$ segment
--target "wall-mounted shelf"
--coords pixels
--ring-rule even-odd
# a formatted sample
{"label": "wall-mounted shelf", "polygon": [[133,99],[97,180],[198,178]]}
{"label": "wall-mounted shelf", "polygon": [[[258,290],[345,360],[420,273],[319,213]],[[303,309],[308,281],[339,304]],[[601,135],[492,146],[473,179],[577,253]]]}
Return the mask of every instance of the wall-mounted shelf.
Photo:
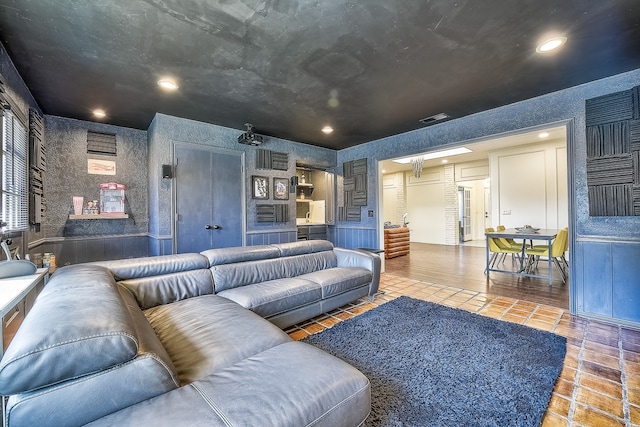
{"label": "wall-mounted shelf", "polygon": [[75,215],[73,214],[69,215],[69,219],[74,220],[81,220],[104,219],[125,219],[129,218],[129,214],[113,213],[109,213],[107,214],[91,214]]}
{"label": "wall-mounted shelf", "polygon": [[298,183],[297,187],[313,187],[313,184],[311,183]]}
{"label": "wall-mounted shelf", "polygon": [[314,201],[311,199],[302,199],[298,198],[297,197],[296,202],[300,202],[307,203]]}

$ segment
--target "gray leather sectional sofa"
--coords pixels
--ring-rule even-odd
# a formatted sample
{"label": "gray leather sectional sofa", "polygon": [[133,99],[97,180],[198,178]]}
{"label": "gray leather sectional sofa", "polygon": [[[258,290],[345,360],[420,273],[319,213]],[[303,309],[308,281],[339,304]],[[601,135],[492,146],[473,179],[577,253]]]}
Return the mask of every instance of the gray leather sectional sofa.
{"label": "gray leather sectional sofa", "polygon": [[210,250],[199,254],[182,254],[67,266],[58,270],[43,290],[0,362],[0,394],[9,396],[6,407],[5,426],[68,426],[89,424],[97,426],[231,426],[356,426],[362,424],[370,411],[370,381],[352,366],[310,345],[293,341],[280,329],[360,297],[375,294],[380,279],[380,259],[366,252],[335,248],[327,241],[309,241],[277,245]]}

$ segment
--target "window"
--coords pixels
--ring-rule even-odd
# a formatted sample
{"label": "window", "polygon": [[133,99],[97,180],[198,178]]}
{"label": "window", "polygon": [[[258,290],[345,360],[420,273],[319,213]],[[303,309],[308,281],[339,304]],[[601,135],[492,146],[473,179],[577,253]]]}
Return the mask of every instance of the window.
{"label": "window", "polygon": [[1,202],[2,220],[6,225],[3,231],[17,231],[26,230],[28,226],[28,199],[27,166],[28,140],[26,127],[15,115],[10,109],[2,110],[2,198]]}

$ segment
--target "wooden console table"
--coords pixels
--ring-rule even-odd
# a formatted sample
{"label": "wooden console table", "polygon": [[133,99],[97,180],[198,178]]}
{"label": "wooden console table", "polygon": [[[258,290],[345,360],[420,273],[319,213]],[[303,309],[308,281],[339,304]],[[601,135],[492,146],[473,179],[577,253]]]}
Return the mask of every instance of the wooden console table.
{"label": "wooden console table", "polygon": [[398,228],[392,228],[384,229],[384,236],[385,258],[386,259],[392,258],[408,254],[410,253],[410,230],[406,227],[400,227]]}

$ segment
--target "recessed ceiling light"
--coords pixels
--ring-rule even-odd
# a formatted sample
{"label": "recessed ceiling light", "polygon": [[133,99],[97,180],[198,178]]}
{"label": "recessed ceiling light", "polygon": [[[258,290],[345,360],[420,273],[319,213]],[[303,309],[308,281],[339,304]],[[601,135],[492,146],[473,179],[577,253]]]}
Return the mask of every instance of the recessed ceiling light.
{"label": "recessed ceiling light", "polygon": [[178,84],[174,81],[170,79],[162,79],[157,82],[158,85],[164,89],[169,90],[176,90],[179,88]]}
{"label": "recessed ceiling light", "polygon": [[447,159],[443,159],[442,162],[444,164],[448,163],[448,160]]}
{"label": "recessed ceiling light", "polygon": [[[432,152],[422,155],[422,159],[426,160],[463,154],[472,152],[473,151],[465,147],[459,147],[450,149]],[[410,163],[412,159],[417,156],[412,156],[404,158],[397,159],[393,159],[393,161],[398,163],[405,164]]]}
{"label": "recessed ceiling light", "polygon": [[545,138],[549,137],[549,133],[547,132],[542,132],[538,134],[538,137],[542,139]]}
{"label": "recessed ceiling light", "polygon": [[568,39],[565,37],[553,37],[555,38],[548,39],[538,45],[535,52],[542,53],[549,52],[558,48],[564,44]]}
{"label": "recessed ceiling light", "polygon": [[100,109],[96,109],[94,110],[93,111],[93,115],[97,118],[104,118],[106,117],[106,113],[104,110]]}
{"label": "recessed ceiling light", "polygon": [[324,133],[327,134],[331,134],[334,130],[331,126],[325,126],[320,130]]}

